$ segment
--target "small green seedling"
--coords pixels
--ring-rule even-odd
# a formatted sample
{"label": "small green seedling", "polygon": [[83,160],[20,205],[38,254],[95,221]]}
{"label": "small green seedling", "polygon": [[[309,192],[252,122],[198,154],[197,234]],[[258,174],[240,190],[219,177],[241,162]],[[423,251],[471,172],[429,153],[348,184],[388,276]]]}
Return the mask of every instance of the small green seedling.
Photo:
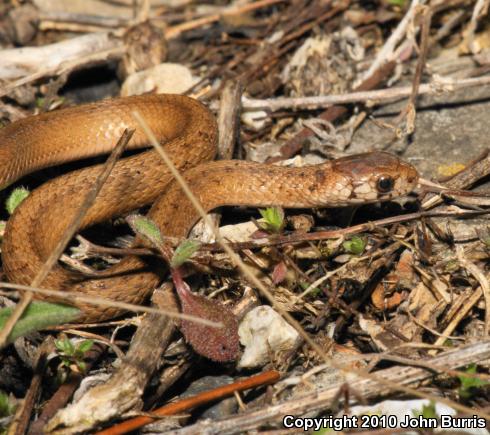
{"label": "small green seedling", "polygon": [[191,256],[199,249],[201,245],[198,241],[192,240],[184,240],[176,249],[174,253],[170,263],[171,267],[175,269],[183,264],[190,259]]}
{"label": "small green seedling", "polygon": [[329,434],[335,431],[331,428],[321,428],[323,429],[315,430],[313,433],[317,435],[322,435]]}
{"label": "small green seedling", "polygon": [[400,7],[404,7],[404,6],[406,2],[405,0],[388,0],[391,5]]}
{"label": "small green seedling", "polygon": [[435,418],[439,418],[439,416],[436,411],[435,401],[429,401],[431,402],[427,405],[423,405],[421,410],[418,410],[412,409],[412,413],[414,417],[418,417],[420,416],[424,418],[424,419]]}
{"label": "small green seedling", "polygon": [[[1,390],[0,391],[0,420],[13,415],[15,411],[15,404],[10,396]],[[0,421],[0,435],[7,435],[8,431],[7,425],[9,424],[9,419],[7,419],[2,422]]]}
{"label": "small green seedling", "polygon": [[263,229],[270,232],[275,233],[281,233],[284,227],[285,223],[284,214],[284,210],[279,207],[271,207],[264,209],[258,209],[261,215],[265,222],[263,222]]}
{"label": "small green seedling", "polygon": [[[309,292],[308,294],[311,296],[316,297],[320,295],[321,295],[322,291],[321,289],[317,287],[313,287]],[[304,282],[300,282],[299,284],[303,291],[304,291],[311,285],[308,283]]]}
{"label": "small green seedling", "polygon": [[5,205],[7,210],[10,215],[12,215],[15,210],[20,204],[29,194],[30,193],[28,189],[21,187],[14,189],[6,201]]}
{"label": "small green seedling", "polygon": [[0,418],[6,417],[11,415],[13,414],[15,409],[15,405],[12,402],[8,394],[0,390]]}
{"label": "small green seedling", "polygon": [[184,336],[197,353],[215,361],[230,361],[236,359],[239,351],[238,324],[232,311],[218,302],[192,292],[189,286],[184,281],[180,267],[199,247],[199,243],[191,240],[183,241],[173,254],[171,249],[165,245],[159,229],[151,220],[139,215],[127,216],[127,221],[135,233],[148,239],[160,252],[165,259],[170,262],[172,279],[181,305],[182,313],[222,324],[224,328],[217,328],[186,320],[182,320],[179,327]]}
{"label": "small green seedling", "polygon": [[43,97],[37,97],[35,101],[35,103],[37,108],[42,108],[44,106],[45,102],[45,98]]}
{"label": "small green seedling", "polygon": [[126,219],[129,224],[135,233],[149,240],[154,246],[159,247],[163,245],[163,239],[159,229],[155,223],[150,219],[138,214],[134,214],[127,217]]}
{"label": "small green seedling", "polygon": [[485,236],[487,237],[482,238],[482,242],[484,243],[487,248],[490,248],[490,236]]}
{"label": "small green seedling", "polygon": [[[37,97],[35,103],[36,101],[36,107],[41,109],[45,107],[47,102],[50,103],[52,102],[48,100],[45,99],[47,98],[41,97]],[[57,98],[55,106],[58,107],[65,102],[65,98],[64,97],[60,97],[58,98]]]}
{"label": "small green seedling", "polygon": [[480,241],[484,244],[486,249],[489,249],[490,247],[490,232],[488,228],[485,228],[487,229],[478,232],[478,234]]}
{"label": "small green seedling", "polygon": [[461,385],[458,391],[461,398],[467,400],[472,397],[477,389],[485,386],[489,384],[489,382],[470,375],[476,374],[477,370],[476,364],[471,364],[466,368],[465,373],[468,375],[458,375]]}
{"label": "small green seedling", "polygon": [[359,236],[353,236],[353,237],[345,241],[344,241],[342,245],[345,251],[349,254],[355,255],[359,255],[363,253],[366,247],[367,243],[367,242],[366,238]]}
{"label": "small green seedling", "polygon": [[63,368],[67,368],[79,373],[84,373],[86,370],[86,365],[83,360],[87,352],[92,348],[94,341],[92,340],[85,340],[75,345],[73,343],[69,338],[65,337],[55,341],[56,350],[61,360],[60,366]]}

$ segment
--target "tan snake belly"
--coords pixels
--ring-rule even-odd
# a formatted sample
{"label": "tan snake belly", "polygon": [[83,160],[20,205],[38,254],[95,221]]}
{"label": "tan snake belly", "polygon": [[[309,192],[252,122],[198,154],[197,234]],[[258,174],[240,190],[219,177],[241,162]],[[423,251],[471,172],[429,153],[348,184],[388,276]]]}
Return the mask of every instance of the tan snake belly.
{"label": "tan snake belly", "polygon": [[[137,109],[148,123],[188,182],[207,211],[223,205],[282,206],[287,208],[332,207],[385,200],[411,192],[419,176],[412,166],[387,153],[374,152],[336,160],[319,165],[300,168],[290,168],[240,161],[211,161],[216,153],[217,129],[214,117],[204,105],[188,97],[173,95],[152,95],[110,100],[61,110],[23,119],[0,130],[0,186],[5,187],[29,172],[64,162],[108,152],[116,143],[125,128],[135,128],[136,132],[128,147],[135,148],[147,146],[147,141],[130,112]],[[2,261],[9,281],[29,285],[65,229],[75,216],[87,191],[93,184],[101,168],[93,166],[58,177],[35,190],[18,208],[8,222],[2,248]],[[93,206],[85,216],[82,227],[86,227],[153,202],[164,193],[151,209],[149,214],[166,236],[185,237],[199,216],[176,183],[168,186],[171,177],[164,164],[152,150],[118,161]],[[140,305],[162,279],[163,268],[149,268],[147,260],[129,255],[98,278],[87,279],[58,265],[51,272],[41,286],[67,291],[73,291]],[[88,304],[76,304],[84,312],[79,321],[99,321],[122,315],[122,309],[101,307]]]}

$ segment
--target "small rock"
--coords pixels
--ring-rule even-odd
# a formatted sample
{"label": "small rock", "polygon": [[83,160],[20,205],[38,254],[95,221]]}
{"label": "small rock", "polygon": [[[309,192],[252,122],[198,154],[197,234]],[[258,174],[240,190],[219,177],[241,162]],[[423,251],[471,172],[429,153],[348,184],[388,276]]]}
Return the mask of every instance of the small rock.
{"label": "small rock", "polygon": [[245,346],[244,352],[238,366],[242,368],[249,368],[262,366],[269,362],[270,356],[276,353],[286,351],[293,348],[299,337],[299,335],[294,328],[281,317],[278,313],[268,306],[259,306],[248,313],[239,326],[239,335],[241,344]]}
{"label": "small rock", "polygon": [[172,63],[162,63],[151,68],[129,75],[122,85],[121,96],[138,95],[150,92],[180,94],[184,93],[194,85],[198,79],[194,77],[189,69],[183,65]]}
{"label": "small rock", "polygon": [[[196,395],[217,388],[233,383],[234,379],[229,376],[206,376],[193,382],[185,392],[179,397],[182,399]],[[235,397],[230,397],[208,407],[201,415],[202,418],[217,419],[226,417],[236,412],[238,406]]]}

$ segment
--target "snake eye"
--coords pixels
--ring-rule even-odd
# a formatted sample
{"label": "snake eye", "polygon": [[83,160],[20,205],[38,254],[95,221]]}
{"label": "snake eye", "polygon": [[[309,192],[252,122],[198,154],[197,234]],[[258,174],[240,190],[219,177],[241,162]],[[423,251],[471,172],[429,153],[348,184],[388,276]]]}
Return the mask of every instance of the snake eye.
{"label": "snake eye", "polygon": [[394,180],[391,176],[383,175],[378,178],[376,183],[376,187],[379,193],[387,193],[393,189],[394,185]]}

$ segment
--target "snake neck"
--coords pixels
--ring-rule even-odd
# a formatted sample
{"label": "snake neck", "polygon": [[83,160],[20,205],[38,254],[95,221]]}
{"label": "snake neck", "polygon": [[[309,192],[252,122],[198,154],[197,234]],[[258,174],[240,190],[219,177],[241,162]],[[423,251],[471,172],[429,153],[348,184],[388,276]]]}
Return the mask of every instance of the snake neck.
{"label": "snake neck", "polygon": [[[217,161],[201,165],[188,171],[184,177],[190,189],[207,212],[217,207],[230,205],[237,206],[262,207],[280,206],[285,208],[334,207],[340,199],[339,188],[341,181],[337,176],[334,180],[327,175],[331,169],[331,163],[300,168],[289,168],[250,162],[236,161]],[[154,220],[165,236],[178,237],[186,237],[195,223],[199,220],[200,216],[198,212],[177,183],[173,182],[149,212],[149,217]]]}

